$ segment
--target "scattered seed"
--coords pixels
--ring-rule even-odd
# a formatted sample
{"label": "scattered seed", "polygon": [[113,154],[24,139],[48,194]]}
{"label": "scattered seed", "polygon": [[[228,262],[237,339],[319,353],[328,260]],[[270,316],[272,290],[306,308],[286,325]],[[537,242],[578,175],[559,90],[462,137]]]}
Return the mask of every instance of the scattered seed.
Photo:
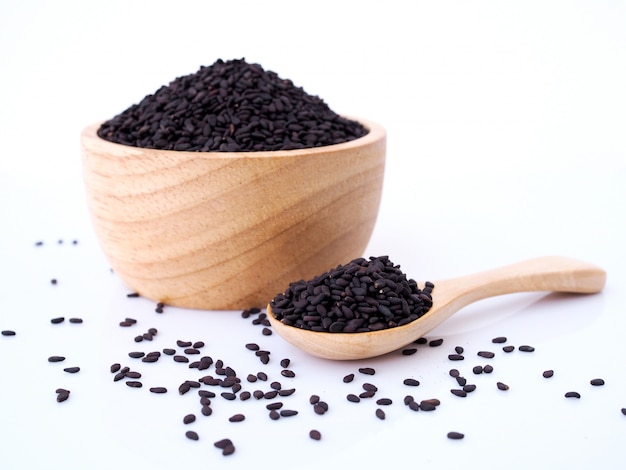
{"label": "scattered seed", "polygon": [[496,337],[492,339],[492,343],[505,343],[507,340],[507,338],[503,336],[499,336],[501,337]]}
{"label": "scattered seed", "polygon": [[63,356],[51,356],[48,358],[48,362],[52,363],[61,362],[65,360],[66,358]]}
{"label": "scattered seed", "polygon": [[485,365],[483,368],[483,372],[487,374],[489,374],[493,372],[493,366],[489,365]]}
{"label": "scattered seed", "polygon": [[408,379],[404,379],[403,384],[409,386],[419,386],[420,384],[421,383],[417,380],[412,378],[406,378]]}
{"label": "scattered seed", "polygon": [[444,338],[438,338],[440,339],[430,340],[427,344],[431,347],[437,347],[442,345],[444,340],[442,339]]}
{"label": "scattered seed", "polygon": [[594,386],[602,386],[606,383],[605,382],[603,379],[599,378],[595,378],[590,381],[590,384]]}
{"label": "scattered seed", "polygon": [[145,356],[145,353],[140,351],[133,351],[128,353],[129,357],[134,358],[141,358]]}
{"label": "scattered seed", "polygon": [[229,419],[230,422],[241,422],[245,420],[245,415],[243,414],[236,414],[232,416]]}
{"label": "scattered seed", "polygon": [[142,387],[142,383],[139,381],[128,381],[127,380],[126,385],[132,388],[140,388]]}
{"label": "scattered seed", "polygon": [[497,382],[497,388],[504,391],[509,390],[509,386],[501,382]]}
{"label": "scattered seed", "polygon": [[383,420],[386,418],[386,414],[385,413],[382,409],[378,408],[377,408],[375,412],[376,417],[382,420]]}
{"label": "scattered seed", "polygon": [[55,317],[57,318],[53,318],[49,321],[53,324],[59,324],[65,321],[65,317]]}
{"label": "scattered seed", "polygon": [[351,373],[343,377],[343,382],[345,383],[349,383],[353,381],[355,376],[355,375]]}
{"label": "scattered seed", "polygon": [[190,430],[188,431],[186,431],[185,435],[188,439],[196,441],[199,440],[199,436],[198,436],[197,432]]}
{"label": "scattered seed", "polygon": [[450,354],[449,356],[448,354],[448,359],[452,361],[459,361],[464,360],[464,356],[459,354]]}
{"label": "scattered seed", "polygon": [[74,367],[68,367],[63,369],[65,372],[70,373],[76,373],[80,371],[80,367],[76,367],[78,366]]}
{"label": "scattered seed", "polygon": [[581,398],[581,397],[580,393],[573,391],[569,391],[571,392],[566,392],[565,395],[566,398]]}
{"label": "scattered seed", "polygon": [[436,405],[430,401],[426,400],[422,400],[419,405],[419,409],[423,411],[432,411],[436,409]]}
{"label": "scattered seed", "polygon": [[415,354],[417,352],[417,348],[407,348],[402,350],[402,355],[407,356]]}
{"label": "scattered seed", "polygon": [[258,344],[254,343],[248,343],[244,346],[249,350],[253,351],[257,351],[261,349],[260,348]]}
{"label": "scattered seed", "polygon": [[69,398],[70,392],[69,390],[61,388],[59,388],[54,392],[58,394],[57,395],[56,401],[60,403],[65,401]]}
{"label": "scattered seed", "polygon": [[193,414],[188,414],[184,416],[183,421],[184,424],[188,424],[192,423],[196,421],[196,416]]}
{"label": "scattered seed", "polygon": [[476,354],[479,356],[485,358],[491,358],[495,357],[495,354],[493,352],[487,351],[480,351]]}
{"label": "scattered seed", "polygon": [[365,367],[363,368],[359,368],[358,371],[363,374],[368,375],[375,375],[375,369],[374,369],[370,367]]}
{"label": "scattered seed", "polygon": [[281,367],[285,368],[289,367],[291,360],[287,358],[283,359],[280,362]]}
{"label": "scattered seed", "polygon": [[285,369],[281,371],[281,375],[285,377],[291,378],[295,377],[296,373],[291,370]]}
{"label": "scattered seed", "polygon": [[552,370],[545,370],[542,374],[544,378],[550,378],[554,375],[554,371]]}
{"label": "scattered seed", "polygon": [[81,324],[83,323],[83,319],[81,318],[73,317],[69,319],[69,322],[75,324]]}
{"label": "scattered seed", "polygon": [[464,434],[459,432],[452,431],[447,434],[447,436],[448,438],[454,440],[459,440],[464,438]]}
{"label": "scattered seed", "polygon": [[455,370],[454,368],[449,370],[449,375],[454,378],[458,377],[460,376],[460,372],[456,369]]}
{"label": "scattered seed", "polygon": [[160,394],[167,393],[167,388],[165,387],[153,387],[148,390],[153,393]]}
{"label": "scattered seed", "polygon": [[479,365],[475,366],[474,366],[472,370],[474,374],[478,375],[483,373],[483,367]]}
{"label": "scattered seed", "polygon": [[377,405],[385,406],[390,405],[393,403],[392,399],[386,398],[381,398],[376,401]]}
{"label": "scattered seed", "polygon": [[504,352],[509,353],[514,351],[515,347],[511,345],[507,345],[509,346],[504,346],[502,349]]}
{"label": "scattered seed", "polygon": [[15,336],[16,334],[16,332],[12,330],[4,330],[1,332],[2,336]]}
{"label": "scattered seed", "polygon": [[294,416],[298,414],[298,411],[296,410],[284,409],[280,411],[280,416],[283,417],[289,417]]}
{"label": "scattered seed", "polygon": [[465,390],[459,389],[452,389],[450,390],[453,395],[460,397],[465,397],[467,396],[467,392]]}
{"label": "scattered seed", "polygon": [[357,395],[353,394],[348,394],[346,397],[348,401],[355,403],[361,402],[360,401],[360,399]]}
{"label": "scattered seed", "polygon": [[534,347],[527,345],[522,345],[518,347],[518,350],[524,352],[532,352],[536,349]]}
{"label": "scattered seed", "polygon": [[464,350],[464,348],[460,346],[456,346],[455,348],[455,352],[458,354],[463,354]]}
{"label": "scattered seed", "polygon": [[309,432],[309,436],[311,439],[319,441],[321,438],[322,437],[320,431],[314,429]]}

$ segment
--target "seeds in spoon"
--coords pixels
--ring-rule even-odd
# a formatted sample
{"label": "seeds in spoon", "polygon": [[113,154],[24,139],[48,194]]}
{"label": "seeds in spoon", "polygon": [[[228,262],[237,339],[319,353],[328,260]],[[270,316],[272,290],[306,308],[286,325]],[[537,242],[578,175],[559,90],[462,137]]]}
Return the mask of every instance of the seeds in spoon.
{"label": "seeds in spoon", "polygon": [[290,284],[284,293],[277,295],[270,303],[271,310],[277,320],[286,325],[313,331],[350,333],[376,331],[404,325],[418,319],[428,311],[432,305],[431,294],[435,285],[427,281],[421,290],[415,281],[407,278],[405,274],[385,256],[355,259],[345,265],[341,265],[308,281],[301,280]]}

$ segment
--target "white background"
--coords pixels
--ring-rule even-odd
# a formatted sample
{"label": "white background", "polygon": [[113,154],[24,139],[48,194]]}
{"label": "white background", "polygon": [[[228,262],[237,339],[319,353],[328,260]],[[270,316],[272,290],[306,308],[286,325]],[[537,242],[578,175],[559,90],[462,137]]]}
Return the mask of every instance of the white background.
{"label": "white background", "polygon": [[[626,378],[624,371],[626,161],[626,3],[615,1],[454,1],[448,2],[294,1],[25,1],[0,3],[0,328],[18,331],[15,337],[0,337],[0,469],[171,468],[267,468],[276,465],[305,468],[345,464],[372,468],[396,462],[426,468],[503,468],[625,468]],[[445,341],[439,349],[422,345],[413,357],[396,353],[367,361],[340,363],[311,358],[232,312],[199,312],[169,308],[160,316],[149,299],[126,299],[128,289],[111,273],[91,231],[82,188],[78,133],[87,125],[113,116],[168,82],[218,60],[246,57],[322,98],[336,111],[380,122],[389,132],[385,188],[378,221],[366,255],[388,254],[411,278],[435,280],[457,276],[537,256],[564,255],[596,263],[608,272],[607,287],[600,295],[518,294],[473,304],[428,335]],[[195,391],[180,398],[176,389],[182,381],[200,376],[166,358],[153,365],[127,358],[129,350],[151,351],[173,346],[177,339],[205,340],[205,353],[231,364],[241,376],[262,370],[298,391],[284,403],[300,412],[296,417],[270,421],[262,402],[229,402],[217,396],[211,417],[202,417]],[[377,397],[393,398],[384,422],[374,417],[375,402],[347,403],[346,393],[358,393],[366,380],[380,387]],[[143,372],[144,389],[133,389],[113,380],[107,368],[116,361]],[[455,366],[478,389],[466,398],[452,397],[449,369]],[[419,399],[438,397],[443,403],[434,413],[408,411],[401,400],[409,392]],[[506,335],[511,345],[532,344],[536,352],[505,354],[490,338]],[[265,367],[243,345],[253,341],[272,351],[272,362]],[[325,416],[314,415],[307,399],[314,392],[331,405]],[[366,365],[378,372],[344,385],[341,377]],[[211,443],[229,436],[238,450],[224,458]],[[135,344],[131,339],[153,326],[160,331],[152,344]],[[279,359],[290,357],[296,379],[280,377]],[[446,357],[458,345],[465,348],[466,361],[452,364]],[[49,324],[54,316],[83,317],[84,324]],[[73,391],[67,403],[56,403],[54,390],[60,386]],[[470,368],[489,362],[495,373],[475,377]],[[153,385],[167,385],[169,394],[158,396],[147,391]],[[421,385],[413,390],[401,384],[405,377],[419,378]],[[229,423],[227,418],[238,411],[247,414],[244,423]],[[117,326],[127,316],[139,320],[131,330]],[[192,411],[199,417],[194,425],[184,425],[181,418]],[[494,360],[478,358],[477,350],[495,350]],[[460,442],[445,438],[452,429],[466,434]],[[312,427],[323,433],[320,443],[306,437]],[[49,355],[66,355],[64,364],[48,364]],[[183,437],[188,428],[201,434],[197,443]],[[82,367],[74,376],[61,371],[72,364]],[[591,387],[590,379],[604,377],[605,387]],[[582,394],[581,400],[563,398],[572,389]],[[496,389],[497,380],[510,384],[507,393]],[[545,369],[555,369],[552,380],[540,376]],[[250,391],[262,385],[243,383]]]}

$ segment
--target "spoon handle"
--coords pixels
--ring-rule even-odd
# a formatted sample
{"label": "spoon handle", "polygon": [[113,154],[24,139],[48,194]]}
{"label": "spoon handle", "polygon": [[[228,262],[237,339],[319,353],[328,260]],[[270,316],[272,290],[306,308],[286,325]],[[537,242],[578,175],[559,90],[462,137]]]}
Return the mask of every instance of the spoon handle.
{"label": "spoon handle", "polygon": [[[535,291],[549,291],[590,294],[601,291],[606,281],[606,272],[598,267],[589,263],[571,258],[550,256],[537,258],[457,278],[448,283],[443,281],[442,286],[447,298],[456,304],[457,308],[485,298],[511,293]],[[435,292],[438,284],[435,283]]]}

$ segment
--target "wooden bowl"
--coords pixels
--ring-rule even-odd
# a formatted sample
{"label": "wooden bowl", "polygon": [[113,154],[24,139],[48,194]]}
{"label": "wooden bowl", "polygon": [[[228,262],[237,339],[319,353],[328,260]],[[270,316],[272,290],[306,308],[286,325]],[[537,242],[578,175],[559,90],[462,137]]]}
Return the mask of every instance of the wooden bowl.
{"label": "wooden bowl", "polygon": [[146,297],[165,304],[195,309],[228,310],[263,307],[292,281],[311,278],[331,268],[363,255],[376,221],[382,191],[386,146],[386,132],[379,124],[358,119],[370,131],[366,136],[345,143],[309,149],[265,152],[193,152],[147,149],[112,143],[97,136],[98,123],[87,127],[81,134],[83,171],[89,209],[95,232],[112,268],[128,287]]}

